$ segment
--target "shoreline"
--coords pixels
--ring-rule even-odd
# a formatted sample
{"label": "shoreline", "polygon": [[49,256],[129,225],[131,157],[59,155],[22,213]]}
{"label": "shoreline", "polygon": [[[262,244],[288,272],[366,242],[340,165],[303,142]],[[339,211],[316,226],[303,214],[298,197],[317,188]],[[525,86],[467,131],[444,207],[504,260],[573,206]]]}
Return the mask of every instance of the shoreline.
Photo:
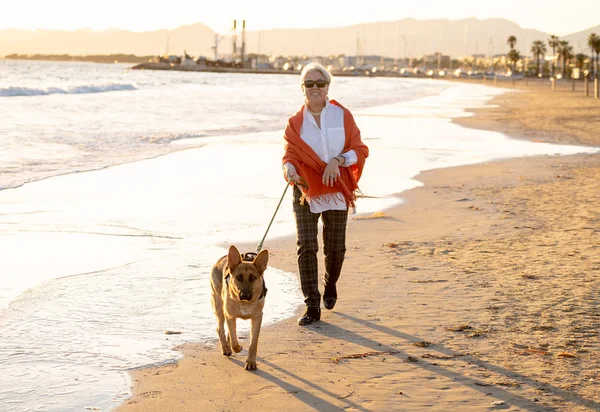
{"label": "shoreline", "polygon": [[[212,344],[186,344],[180,349],[184,356],[177,364],[135,371],[132,375],[133,397],[118,410],[225,410],[239,407],[264,409],[323,410],[346,408],[353,410],[384,410],[396,407],[419,410],[425,407],[443,410],[456,407],[489,407],[491,402],[537,410],[567,402],[578,408],[597,407],[600,400],[589,395],[589,387],[580,395],[548,383],[538,384],[534,373],[520,371],[518,365],[503,367],[510,359],[496,360],[492,348],[497,349],[490,313],[502,313],[504,297],[490,291],[503,277],[482,280],[477,276],[479,258],[456,256],[463,251],[483,245],[489,248],[519,227],[527,233],[533,231],[528,212],[518,201],[510,207],[500,205],[504,191],[537,191],[539,186],[573,184],[579,170],[600,170],[599,154],[565,156],[541,156],[511,159],[423,172],[415,178],[426,185],[399,194],[406,201],[385,213],[389,216],[381,219],[350,219],[348,234],[348,256],[340,283],[340,298],[334,312],[324,311],[321,322],[306,328],[297,327],[295,317],[264,327],[261,333],[258,373],[243,372],[244,353],[226,360]],[[278,269],[296,273],[295,238],[278,238],[267,246]],[[470,123],[489,126],[484,114],[478,113]],[[490,271],[501,271],[506,262],[499,260]],[[592,384],[600,378],[587,369]],[[574,359],[565,355],[559,359],[567,364]],[[423,325],[414,324],[413,318],[428,321]],[[526,279],[538,279],[540,274],[530,274]],[[516,350],[534,351],[527,346]],[[457,271],[456,264],[466,266]],[[466,326],[461,330],[446,330]]]}

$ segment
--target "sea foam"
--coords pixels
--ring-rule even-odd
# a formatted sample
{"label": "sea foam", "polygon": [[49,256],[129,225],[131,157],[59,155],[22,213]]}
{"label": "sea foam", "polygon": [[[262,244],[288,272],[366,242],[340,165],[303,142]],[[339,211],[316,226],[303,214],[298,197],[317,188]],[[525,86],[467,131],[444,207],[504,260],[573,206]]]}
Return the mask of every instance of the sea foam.
{"label": "sea foam", "polygon": [[57,94],[77,94],[98,93],[116,91],[123,91],[138,90],[133,84],[104,84],[102,85],[81,85],[64,88],[53,87],[43,88],[12,87],[0,88],[0,97],[33,96]]}

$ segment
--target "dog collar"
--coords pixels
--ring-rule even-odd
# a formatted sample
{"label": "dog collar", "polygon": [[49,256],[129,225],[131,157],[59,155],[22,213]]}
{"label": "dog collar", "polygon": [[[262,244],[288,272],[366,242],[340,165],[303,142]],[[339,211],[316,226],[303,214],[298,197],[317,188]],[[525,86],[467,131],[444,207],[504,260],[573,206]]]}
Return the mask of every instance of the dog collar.
{"label": "dog collar", "polygon": [[263,277],[263,285],[262,292],[258,299],[259,300],[266,297],[267,291],[266,283],[265,282]]}

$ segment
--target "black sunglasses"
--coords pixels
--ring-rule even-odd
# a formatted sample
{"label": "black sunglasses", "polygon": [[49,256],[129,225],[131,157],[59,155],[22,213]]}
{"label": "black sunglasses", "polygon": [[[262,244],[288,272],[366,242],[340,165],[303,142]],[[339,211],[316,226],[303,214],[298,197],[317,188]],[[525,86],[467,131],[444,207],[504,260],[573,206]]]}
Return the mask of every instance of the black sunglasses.
{"label": "black sunglasses", "polygon": [[311,88],[315,85],[319,88],[323,88],[327,86],[328,84],[329,83],[325,80],[305,80],[303,83],[304,87],[307,88]]}

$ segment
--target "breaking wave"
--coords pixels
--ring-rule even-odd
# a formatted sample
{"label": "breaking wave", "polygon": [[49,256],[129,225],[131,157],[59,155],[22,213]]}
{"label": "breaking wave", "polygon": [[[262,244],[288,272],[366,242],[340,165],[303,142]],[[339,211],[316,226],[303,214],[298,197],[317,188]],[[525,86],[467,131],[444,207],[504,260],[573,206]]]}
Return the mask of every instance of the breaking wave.
{"label": "breaking wave", "polygon": [[0,97],[31,96],[35,96],[57,94],[79,94],[98,93],[116,91],[126,91],[137,90],[135,86],[131,84],[105,84],[103,85],[82,85],[65,88],[50,87],[46,88],[36,88],[16,87],[0,88]]}

